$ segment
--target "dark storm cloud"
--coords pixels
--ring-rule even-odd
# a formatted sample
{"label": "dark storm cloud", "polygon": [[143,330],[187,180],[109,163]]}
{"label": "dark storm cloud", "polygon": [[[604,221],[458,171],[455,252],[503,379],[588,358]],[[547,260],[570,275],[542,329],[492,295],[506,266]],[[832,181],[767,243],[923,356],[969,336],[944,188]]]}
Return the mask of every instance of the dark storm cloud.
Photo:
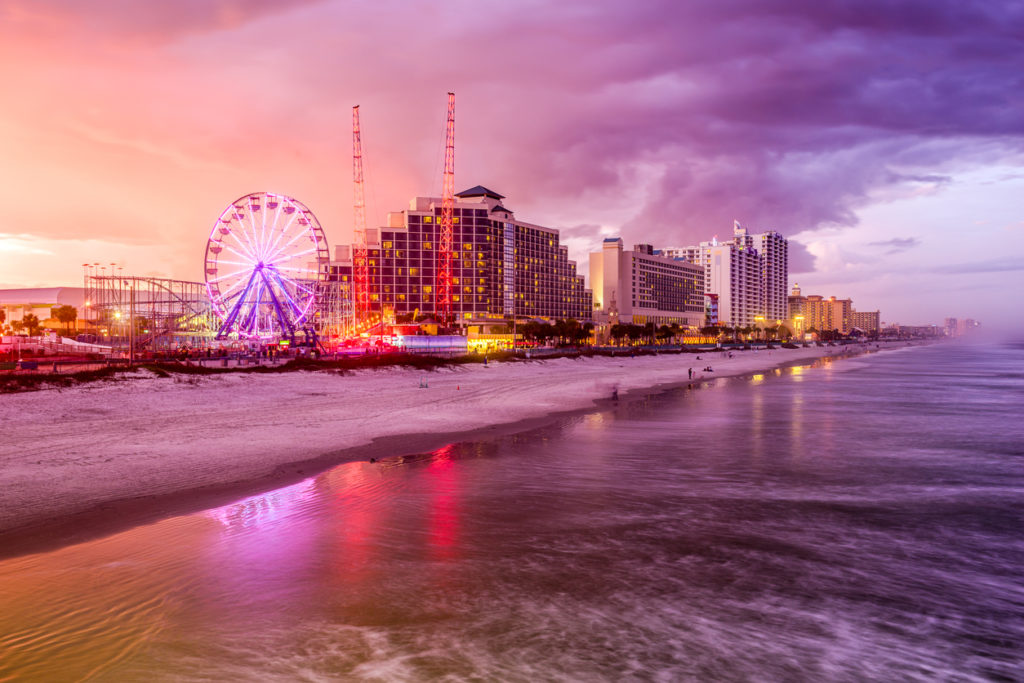
{"label": "dark storm cloud", "polygon": [[[941,189],[955,171],[1020,155],[1024,148],[1024,3],[1014,0],[969,3],[962,0],[651,0],[643,2],[566,1],[330,2],[255,0],[188,0],[178,3],[139,3],[128,0],[29,3],[0,1],[0,11],[51,12],[68,26],[81,26],[132,41],[185,42],[199,32],[226,45],[203,65],[214,70],[227,57],[253,54],[233,67],[241,74],[273,64],[284,76],[280,82],[302,94],[303,107],[274,119],[252,106],[239,116],[251,137],[266,137],[290,117],[340,113],[357,100],[367,105],[368,125],[387,125],[381,156],[388,156],[385,207],[401,206],[410,194],[431,191],[403,168],[403,158],[434,154],[433,139],[423,144],[424,119],[448,88],[460,92],[459,174],[472,185],[474,174],[493,179],[525,218],[542,218],[547,206],[574,207],[580,215],[563,223],[612,223],[592,209],[592,197],[610,198],[632,209],[615,224],[628,244],[684,245],[729,232],[734,218],[755,230],[774,229],[788,235],[832,225],[855,226],[858,211],[879,192],[928,184]],[[272,44],[234,44],[247,25],[265,27],[281,25]],[[334,134],[304,126],[311,146]],[[219,100],[211,111],[229,116]]]}

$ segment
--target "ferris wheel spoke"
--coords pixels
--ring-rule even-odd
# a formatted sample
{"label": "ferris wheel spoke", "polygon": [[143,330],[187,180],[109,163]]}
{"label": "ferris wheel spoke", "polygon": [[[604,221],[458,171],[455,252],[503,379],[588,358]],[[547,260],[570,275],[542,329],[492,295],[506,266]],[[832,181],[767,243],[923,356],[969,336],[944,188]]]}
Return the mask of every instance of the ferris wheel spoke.
{"label": "ferris wheel spoke", "polygon": [[264,196],[264,201],[261,210],[261,224],[259,245],[259,249],[261,256],[265,253],[265,247],[267,216],[266,199]]}
{"label": "ferris wheel spoke", "polygon": [[[259,241],[258,234],[254,212],[250,206],[247,213],[252,234],[252,250],[257,256],[257,260],[262,260],[263,254],[261,250],[261,242]],[[250,201],[250,205],[254,202]],[[262,204],[260,209],[262,212]]]}
{"label": "ferris wheel spoke", "polygon": [[251,262],[242,262],[223,260],[219,260],[215,263],[218,265],[223,264],[238,266],[240,266],[244,269],[251,269],[255,265]]}
{"label": "ferris wheel spoke", "polygon": [[[297,240],[304,236],[308,236],[308,232],[304,231],[297,232],[294,237],[285,244],[277,248],[269,254],[267,260],[272,260],[278,257],[281,252]],[[298,213],[298,210],[295,215],[292,216],[292,222],[294,219]],[[285,234],[283,230],[282,235]]]}
{"label": "ferris wheel spoke", "polygon": [[226,212],[231,214],[233,220],[238,222],[241,232],[245,239],[240,239],[238,235],[230,229],[230,221],[229,224],[229,234],[233,239],[233,243],[240,247],[248,253],[242,254],[232,248],[230,244],[222,240],[219,242],[221,246],[227,248],[235,253],[241,258],[253,261],[259,261],[258,257],[255,251],[251,248],[249,243],[250,239],[247,232],[244,222],[240,219],[234,218],[234,215],[239,213],[239,208],[232,206],[232,211]]}
{"label": "ferris wheel spoke", "polygon": [[295,206],[289,200],[289,204],[294,210],[289,219],[278,235],[275,237],[268,250],[268,254],[273,253],[281,239],[287,234],[292,224],[295,220],[302,212],[300,208]]}
{"label": "ferris wheel spoke", "polygon": [[246,278],[240,278],[234,282],[220,293],[222,299],[230,298],[236,295],[231,295],[231,297],[226,296],[240,285],[245,282],[246,282]]}
{"label": "ferris wheel spoke", "polygon": [[207,280],[208,283],[216,283],[232,277],[240,275],[248,271],[247,267],[243,269],[231,272],[221,276]]}
{"label": "ferris wheel spoke", "polygon": [[[236,264],[239,265],[246,265],[252,267],[259,259],[248,254],[244,254],[233,248],[231,245],[223,244],[224,248],[230,251],[238,257],[246,260],[249,262],[242,264]],[[244,249],[247,248],[241,242],[236,243]]]}
{"label": "ferris wheel spoke", "polygon": [[268,260],[267,263],[275,265],[286,260],[291,260],[303,256],[317,252],[318,251],[315,247],[302,252],[292,253],[279,256],[276,260]]}
{"label": "ferris wheel spoke", "polygon": [[279,280],[285,280],[294,287],[302,290],[310,294],[314,294],[314,290],[308,288],[300,284],[298,279],[292,278],[278,272],[278,268],[273,268],[272,271]]}

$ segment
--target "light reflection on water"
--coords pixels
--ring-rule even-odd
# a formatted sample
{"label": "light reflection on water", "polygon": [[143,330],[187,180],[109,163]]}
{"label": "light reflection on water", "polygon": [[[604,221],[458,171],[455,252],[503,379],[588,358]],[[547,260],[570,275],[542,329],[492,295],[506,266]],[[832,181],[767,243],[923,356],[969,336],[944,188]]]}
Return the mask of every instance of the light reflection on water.
{"label": "light reflection on water", "polygon": [[1012,678],[1021,666],[1024,546],[1021,542],[1021,377],[1004,369],[1021,366],[1022,350],[943,347],[763,373],[759,380],[713,380],[700,390],[679,390],[564,420],[554,427],[485,442],[452,444],[429,454],[343,465],[303,482],[197,514],[179,517],[61,550],[0,562],[0,679],[205,680],[435,679],[539,680],[704,679],[859,679]]}

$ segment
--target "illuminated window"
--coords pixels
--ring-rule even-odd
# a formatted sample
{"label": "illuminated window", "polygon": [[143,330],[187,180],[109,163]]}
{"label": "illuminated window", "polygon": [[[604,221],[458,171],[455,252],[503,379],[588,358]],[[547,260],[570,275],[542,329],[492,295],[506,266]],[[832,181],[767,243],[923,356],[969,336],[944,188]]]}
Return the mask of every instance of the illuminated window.
{"label": "illuminated window", "polygon": [[455,293],[452,297],[453,302],[459,302],[460,300],[460,295],[456,294]]}
{"label": "illuminated window", "polygon": [[382,247],[384,249],[392,249],[394,244],[390,241],[387,241],[383,242]]}
{"label": "illuminated window", "polygon": [[426,223],[432,223],[433,221],[433,217],[431,216],[425,216],[427,217],[423,217],[423,222]]}
{"label": "illuminated window", "polygon": [[432,243],[430,242],[423,242],[423,249],[427,250],[431,250],[432,248]]}
{"label": "illuminated window", "polygon": [[419,268],[415,267],[411,267],[407,270],[409,270],[409,275],[412,276],[418,276],[419,274]]}
{"label": "illuminated window", "polygon": [[427,294],[432,293],[432,286],[430,285],[424,285],[422,289],[423,293]]}

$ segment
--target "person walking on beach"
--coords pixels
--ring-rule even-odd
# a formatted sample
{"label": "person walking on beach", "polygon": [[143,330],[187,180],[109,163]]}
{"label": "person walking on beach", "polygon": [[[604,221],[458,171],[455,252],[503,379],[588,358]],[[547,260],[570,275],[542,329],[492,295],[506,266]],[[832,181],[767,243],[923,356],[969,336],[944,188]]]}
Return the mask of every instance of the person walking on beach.
{"label": "person walking on beach", "polygon": [[688,378],[691,379],[692,379],[693,375],[693,371],[692,367],[688,369]]}

